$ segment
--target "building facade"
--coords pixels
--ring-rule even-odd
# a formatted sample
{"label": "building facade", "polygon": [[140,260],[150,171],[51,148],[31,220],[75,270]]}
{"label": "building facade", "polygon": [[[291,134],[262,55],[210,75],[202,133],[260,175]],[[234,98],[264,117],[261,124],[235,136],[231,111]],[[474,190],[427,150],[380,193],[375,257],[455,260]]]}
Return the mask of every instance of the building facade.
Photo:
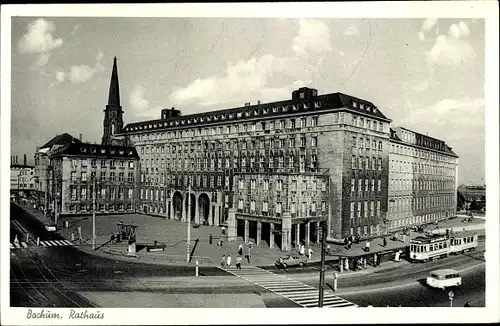
{"label": "building facade", "polygon": [[[257,241],[264,240],[273,246],[270,238],[259,238],[256,231],[263,228],[280,234],[286,239],[275,243],[282,248],[289,248],[292,243],[317,238],[318,220],[328,220],[328,237],[338,240],[353,232],[368,237],[384,232],[383,221],[386,217],[387,200],[389,121],[372,103],[340,93],[318,95],[316,89],[302,88],[292,93],[292,99],[279,102],[244,106],[239,108],[182,116],[178,110],[162,110],[162,119],[128,124],[119,134],[136,147],[141,157],[141,200],[143,211],[183,220],[187,211],[187,186],[191,185],[193,220],[219,225],[227,224],[230,236],[244,236],[252,233]],[[235,188],[241,183],[251,187],[253,180],[261,186],[267,179],[271,187],[280,182],[293,182],[323,189],[323,183],[328,185],[327,189],[312,191],[308,188],[292,190],[277,192],[281,201],[271,197],[266,200],[260,192]],[[272,215],[263,211],[265,201],[269,211]],[[255,223],[271,223],[270,227]],[[266,196],[275,196],[271,190]],[[256,206],[251,215],[253,202]],[[273,222],[262,222],[266,219]]]}
{"label": "building facade", "polygon": [[[111,79],[109,103],[105,111],[103,140],[135,147],[140,158],[140,212],[186,221],[188,217],[195,223],[227,226],[229,239],[241,238],[287,250],[302,242],[307,243],[319,241],[321,220],[327,222],[327,240],[341,243],[349,234],[357,234],[362,239],[384,235],[398,228],[454,215],[456,197],[449,198],[450,192],[456,189],[458,158],[444,142],[402,128],[391,130],[391,121],[371,102],[341,93],[319,95],[316,89],[303,88],[293,91],[290,99],[269,103],[246,104],[241,107],[183,116],[178,109],[162,109],[160,119],[131,123],[123,127],[121,106],[119,100],[117,67],[115,59]],[[112,116],[111,111],[120,113]]]}
{"label": "building facade", "polygon": [[27,165],[26,158],[25,154],[23,164],[19,164],[16,157],[11,157],[10,174],[10,190],[11,196],[18,197],[16,198],[30,196],[35,190],[35,177],[34,173],[35,167],[33,166]]}
{"label": "building facade", "polygon": [[389,207],[388,218],[391,230],[396,230],[402,228],[436,221],[449,218],[456,215],[457,199],[458,157],[445,142],[404,128],[398,127],[391,130],[390,152],[389,157],[390,162],[389,173]]}
{"label": "building facade", "polygon": [[53,202],[54,212],[58,216],[92,213],[95,205],[96,213],[100,214],[119,213],[134,213],[138,206],[139,191],[138,174],[138,165],[139,156],[134,148],[109,145],[102,145],[79,143],[73,143],[53,150],[48,153],[52,178],[49,183],[49,190]]}
{"label": "building facade", "polygon": [[81,134],[79,139],[76,138],[64,132],[63,134],[57,135],[42,146],[36,148],[36,151],[34,157],[35,166],[34,171],[35,191],[37,199],[37,203],[40,208],[43,208],[46,213],[52,210],[53,201],[50,197],[49,186],[50,181],[52,178],[50,167],[50,162],[48,154],[51,150],[59,148],[72,143],[82,143],[81,138]]}

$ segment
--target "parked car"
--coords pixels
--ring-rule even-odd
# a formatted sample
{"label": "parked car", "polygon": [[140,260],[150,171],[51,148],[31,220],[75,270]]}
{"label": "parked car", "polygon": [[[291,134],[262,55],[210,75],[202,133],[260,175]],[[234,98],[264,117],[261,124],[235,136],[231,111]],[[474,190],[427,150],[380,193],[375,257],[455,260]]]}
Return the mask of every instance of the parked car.
{"label": "parked car", "polygon": [[307,257],[304,255],[286,255],[286,256],[278,258],[275,263],[276,267],[285,269],[290,266],[304,266],[304,265],[307,261]]}
{"label": "parked car", "polygon": [[57,226],[54,224],[46,224],[45,226],[45,230],[50,232],[54,232],[57,231]]}

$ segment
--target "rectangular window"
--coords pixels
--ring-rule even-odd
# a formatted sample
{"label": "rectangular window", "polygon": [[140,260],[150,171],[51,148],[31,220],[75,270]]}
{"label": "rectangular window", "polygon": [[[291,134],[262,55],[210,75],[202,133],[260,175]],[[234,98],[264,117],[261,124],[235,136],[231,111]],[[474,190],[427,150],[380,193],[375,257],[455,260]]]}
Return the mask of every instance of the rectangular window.
{"label": "rectangular window", "polygon": [[124,172],[119,172],[119,181],[124,181]]}
{"label": "rectangular window", "polygon": [[362,179],[359,179],[358,182],[358,192],[361,193],[362,191]]}
{"label": "rectangular window", "polygon": [[265,191],[268,191],[269,189],[269,180],[265,179],[267,180],[264,180],[263,187]]}
{"label": "rectangular window", "polygon": [[76,181],[76,171],[72,171],[71,174],[71,181]]}
{"label": "rectangular window", "polygon": [[281,180],[277,180],[276,186],[276,190],[278,191],[282,191],[283,185],[283,181]]}
{"label": "rectangular window", "polygon": [[350,218],[353,219],[354,217],[354,206],[355,206],[354,202],[351,202],[350,205]]}
{"label": "rectangular window", "polygon": [[251,181],[251,190],[255,190],[256,188],[256,181],[257,180],[253,179]]}
{"label": "rectangular window", "polygon": [[277,202],[276,205],[276,212],[277,214],[281,214],[282,208],[282,204],[281,202]]}
{"label": "rectangular window", "polygon": [[128,175],[128,182],[132,182],[134,181],[134,177],[133,172],[129,172]]}
{"label": "rectangular window", "polygon": [[377,212],[377,216],[380,216],[380,208],[381,210],[380,205],[380,200],[378,200],[377,203],[377,208],[376,206]]}
{"label": "rectangular window", "polygon": [[243,200],[241,199],[239,199],[238,204],[238,208],[239,210],[243,210],[244,205],[243,204]]}
{"label": "rectangular window", "polygon": [[317,138],[318,137],[314,136],[312,137],[311,138],[311,146],[313,147],[317,147]]}
{"label": "rectangular window", "polygon": [[378,179],[377,182],[377,188],[380,193],[381,190],[381,179]]}
{"label": "rectangular window", "polygon": [[351,179],[351,192],[355,192],[355,179]]}
{"label": "rectangular window", "polygon": [[106,181],[106,172],[101,172],[100,177],[100,181]]}
{"label": "rectangular window", "polygon": [[371,181],[371,191],[375,191],[375,181],[373,178]]}
{"label": "rectangular window", "polygon": [[255,212],[255,202],[256,201],[252,200],[250,202],[250,210],[251,212]]}
{"label": "rectangular window", "polygon": [[312,117],[311,123],[313,127],[317,126],[318,124],[318,117]]}
{"label": "rectangular window", "polygon": [[129,199],[133,199],[133,188],[129,188],[128,191],[128,197]]}
{"label": "rectangular window", "polygon": [[269,202],[265,201],[264,200],[263,205],[262,211],[264,212],[268,212],[268,203]]}
{"label": "rectangular window", "polygon": [[374,217],[375,212],[374,211],[374,203],[372,200],[370,203],[370,216],[373,217]]}
{"label": "rectangular window", "polygon": [[87,181],[87,173],[85,172],[81,172],[81,181]]}
{"label": "rectangular window", "polygon": [[360,218],[361,216],[361,204],[362,206],[361,202],[358,202],[357,209],[357,217]]}
{"label": "rectangular window", "polygon": [[364,218],[367,218],[368,216],[368,203],[366,200],[364,203]]}

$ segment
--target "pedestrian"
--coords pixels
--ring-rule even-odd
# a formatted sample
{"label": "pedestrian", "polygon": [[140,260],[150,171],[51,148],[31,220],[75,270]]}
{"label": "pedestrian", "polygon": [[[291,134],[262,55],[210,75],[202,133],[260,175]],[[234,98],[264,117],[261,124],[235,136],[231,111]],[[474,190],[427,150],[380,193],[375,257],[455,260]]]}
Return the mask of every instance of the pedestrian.
{"label": "pedestrian", "polygon": [[306,246],[302,245],[301,244],[299,254],[302,255],[306,254],[305,253],[305,247]]}
{"label": "pedestrian", "polygon": [[352,246],[352,242],[350,238],[348,241],[348,244],[347,249],[350,250]]}
{"label": "pedestrian", "polygon": [[377,254],[374,254],[373,259],[373,263],[374,267],[377,267],[378,266],[377,261],[378,261],[378,257]]}
{"label": "pedestrian", "polygon": [[241,256],[243,255],[243,246],[244,245],[240,244],[238,250],[238,255]]}
{"label": "pedestrian", "polygon": [[236,267],[237,269],[241,269],[241,260],[242,260],[240,255],[238,255],[236,261]]}
{"label": "pedestrian", "polygon": [[227,258],[227,267],[228,269],[231,265],[231,255],[228,255]]}
{"label": "pedestrian", "polygon": [[365,252],[370,252],[370,242],[367,240],[365,244]]}
{"label": "pedestrian", "polygon": [[308,250],[308,259],[312,259],[312,254],[314,253],[312,249],[310,247]]}
{"label": "pedestrian", "polygon": [[221,263],[221,267],[224,268],[226,264],[226,259],[225,255],[222,255]]}
{"label": "pedestrian", "polygon": [[387,243],[387,241],[385,237],[383,239],[383,247],[386,247]]}
{"label": "pedestrian", "polygon": [[211,233],[209,235],[209,244],[212,244],[212,240],[213,240]]}
{"label": "pedestrian", "polygon": [[225,234],[225,228],[226,227],[222,226],[221,232],[224,237]]}
{"label": "pedestrian", "polygon": [[248,264],[250,264],[251,258],[251,248],[249,245],[248,250],[248,252],[246,256]]}
{"label": "pedestrian", "polygon": [[326,255],[330,255],[331,248],[329,244],[328,244],[325,251]]}

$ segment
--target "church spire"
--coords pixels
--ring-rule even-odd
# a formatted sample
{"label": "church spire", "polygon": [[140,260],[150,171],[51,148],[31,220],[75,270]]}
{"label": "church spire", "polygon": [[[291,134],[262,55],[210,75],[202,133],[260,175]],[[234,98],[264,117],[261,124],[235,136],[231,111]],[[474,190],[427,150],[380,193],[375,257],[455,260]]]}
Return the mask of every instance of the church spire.
{"label": "church spire", "polygon": [[111,78],[109,91],[108,106],[120,106],[119,81],[118,80],[117,62],[117,59],[115,55]]}

